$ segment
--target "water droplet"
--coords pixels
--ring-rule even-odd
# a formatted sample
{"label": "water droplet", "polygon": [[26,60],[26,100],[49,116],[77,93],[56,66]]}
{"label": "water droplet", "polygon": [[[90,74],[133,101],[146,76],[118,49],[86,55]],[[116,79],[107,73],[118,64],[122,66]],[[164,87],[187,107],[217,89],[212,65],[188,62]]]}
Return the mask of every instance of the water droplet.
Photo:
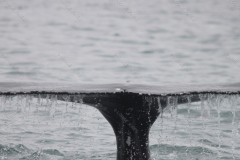
{"label": "water droplet", "polygon": [[124,92],[124,89],[120,88],[116,88],[115,91],[118,92]]}

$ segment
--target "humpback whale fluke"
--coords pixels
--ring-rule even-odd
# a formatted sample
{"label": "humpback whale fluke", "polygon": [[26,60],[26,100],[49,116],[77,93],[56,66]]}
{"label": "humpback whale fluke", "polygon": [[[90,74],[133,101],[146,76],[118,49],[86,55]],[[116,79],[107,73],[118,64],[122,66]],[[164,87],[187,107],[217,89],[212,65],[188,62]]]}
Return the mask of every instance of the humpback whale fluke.
{"label": "humpback whale fluke", "polygon": [[[6,83],[2,82],[0,85],[0,95],[17,95],[22,94],[35,95],[39,95],[43,97],[47,94],[57,95],[57,99],[59,100],[84,103],[94,107],[98,109],[108,121],[111,125],[116,136],[117,146],[117,160],[150,160],[149,143],[149,132],[151,127],[161,112],[168,104],[169,97],[175,97],[174,100],[179,104],[186,103],[190,101],[193,102],[202,100],[199,94],[206,94],[210,93],[215,94],[240,94],[240,84],[201,85],[166,86],[135,85],[115,84],[103,84],[99,85],[87,84],[68,84],[34,83]],[[69,95],[68,99],[64,98],[65,94]],[[81,99],[75,99],[80,95]]]}

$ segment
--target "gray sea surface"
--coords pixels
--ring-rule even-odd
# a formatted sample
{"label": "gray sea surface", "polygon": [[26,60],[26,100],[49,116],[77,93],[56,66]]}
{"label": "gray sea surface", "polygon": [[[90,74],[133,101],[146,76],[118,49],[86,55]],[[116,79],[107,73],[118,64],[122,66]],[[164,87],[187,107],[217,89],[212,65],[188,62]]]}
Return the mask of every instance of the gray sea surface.
{"label": "gray sea surface", "polygon": [[[9,82],[31,81],[42,82],[93,83],[118,83],[174,85],[179,84],[232,83],[240,81],[240,0],[151,0],[146,1],[140,0],[68,0],[0,0],[0,81]],[[34,97],[10,97],[0,96],[0,160],[111,160],[116,159],[116,144],[113,131],[108,123],[97,110],[89,106],[52,100],[48,102],[44,99],[38,99]],[[176,109],[169,105],[152,127],[150,137],[150,146],[152,157],[157,160],[240,160],[240,103],[239,96],[213,96],[207,101],[178,105]]]}

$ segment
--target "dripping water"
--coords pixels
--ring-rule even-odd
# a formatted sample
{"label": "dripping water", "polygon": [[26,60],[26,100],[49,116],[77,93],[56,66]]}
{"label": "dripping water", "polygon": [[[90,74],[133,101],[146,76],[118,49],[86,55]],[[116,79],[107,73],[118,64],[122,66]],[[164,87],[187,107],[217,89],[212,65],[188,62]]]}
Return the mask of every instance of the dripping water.
{"label": "dripping water", "polygon": [[[240,148],[240,138],[239,134],[240,126],[240,95],[207,94],[198,94],[199,101],[195,102],[192,102],[193,95],[185,96],[187,103],[174,105],[173,96],[167,98],[167,107],[162,112],[155,125],[152,127],[153,132],[158,132],[158,140],[153,143],[156,143],[156,147],[152,146],[152,151],[156,160],[164,159],[172,159],[203,160],[236,159],[240,159],[240,154],[238,151]],[[177,97],[178,99],[183,98],[183,96]],[[159,97],[160,100],[163,97]]]}
{"label": "dripping water", "polygon": [[[54,139],[58,138],[55,134],[59,134],[60,137],[71,137],[75,139],[83,133],[78,129],[84,128],[84,126],[80,126],[81,120],[82,96],[76,95],[71,96],[67,95],[68,99],[61,100],[61,95],[44,94],[42,95],[18,95],[12,96],[0,95],[0,133],[1,137],[0,142],[0,159],[13,159],[13,160],[22,158],[25,159],[32,159],[35,157],[40,156],[40,159],[53,159],[57,157],[60,158],[64,155],[60,153],[60,149],[65,149],[60,146],[54,150],[44,149],[45,146],[53,146],[54,143],[56,143]],[[18,151],[18,145],[23,145],[24,151]],[[65,102],[72,100],[74,102]],[[36,148],[33,151],[32,148]]]}

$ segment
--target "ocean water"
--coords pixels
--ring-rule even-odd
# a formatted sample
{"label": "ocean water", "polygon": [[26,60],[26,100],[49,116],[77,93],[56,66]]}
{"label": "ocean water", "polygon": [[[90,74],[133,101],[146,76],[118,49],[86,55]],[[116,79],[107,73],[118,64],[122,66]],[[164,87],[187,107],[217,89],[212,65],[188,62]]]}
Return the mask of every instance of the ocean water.
{"label": "ocean water", "polygon": [[[125,0],[83,0],[79,1],[53,0],[49,1],[39,0],[0,0],[0,81],[20,81],[86,83],[133,83],[169,85],[174,84],[230,83],[239,82],[240,78],[240,44],[240,0],[208,0],[203,1],[193,0],[151,0],[147,1]],[[111,160],[116,158],[116,146],[114,134],[109,124],[96,109],[85,105],[68,103],[54,100],[38,99],[34,97],[8,97],[0,96],[0,159],[5,160],[51,160],[104,160]],[[240,118],[240,107],[239,96],[210,96],[209,100],[200,102],[178,105],[176,110],[171,106],[167,107],[152,127],[150,137],[150,146],[152,157],[157,160],[212,160],[223,159],[240,160]]]}

